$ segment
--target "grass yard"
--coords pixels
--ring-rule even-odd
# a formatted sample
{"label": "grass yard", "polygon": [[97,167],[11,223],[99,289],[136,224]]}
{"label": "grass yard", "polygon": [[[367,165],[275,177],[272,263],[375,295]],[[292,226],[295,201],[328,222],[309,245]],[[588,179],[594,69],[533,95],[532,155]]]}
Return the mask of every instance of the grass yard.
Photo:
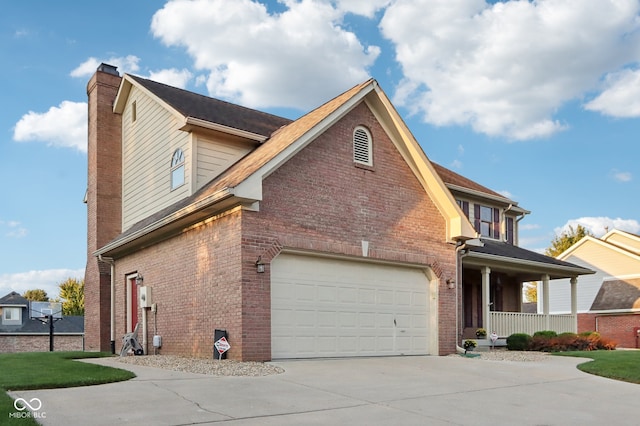
{"label": "grass yard", "polygon": [[108,353],[88,352],[32,352],[28,353],[22,353],[0,354],[0,425],[12,420],[21,425],[38,425],[35,421],[29,418],[9,419],[8,414],[16,411],[13,399],[5,393],[10,390],[25,390],[58,388],[82,386],[101,384],[126,380],[136,377],[134,373],[125,370],[74,361],[76,359],[112,356]]}
{"label": "grass yard", "polygon": [[599,376],[632,383],[640,384],[640,351],[632,350],[614,350],[610,351],[604,350],[596,351],[575,351],[554,353],[556,355],[590,358],[594,361],[579,364],[577,368],[582,371]]}

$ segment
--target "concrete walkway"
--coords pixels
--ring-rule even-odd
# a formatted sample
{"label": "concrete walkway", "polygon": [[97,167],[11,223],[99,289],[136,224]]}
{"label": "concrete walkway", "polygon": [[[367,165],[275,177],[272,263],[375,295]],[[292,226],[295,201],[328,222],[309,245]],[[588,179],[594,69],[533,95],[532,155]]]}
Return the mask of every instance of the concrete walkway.
{"label": "concrete walkway", "polygon": [[514,425],[636,425],[640,423],[640,386],[597,377],[580,372],[575,366],[585,359],[553,357],[540,362],[489,361],[462,357],[391,357],[387,358],[344,359],[276,362],[287,371],[279,375],[263,377],[217,377],[169,371],[120,363],[111,359],[98,359],[91,362],[133,370],[139,377],[126,382],[78,388],[11,392],[14,398],[41,400],[40,422],[45,425],[115,425],[119,424],[156,425],[227,424],[234,425]]}

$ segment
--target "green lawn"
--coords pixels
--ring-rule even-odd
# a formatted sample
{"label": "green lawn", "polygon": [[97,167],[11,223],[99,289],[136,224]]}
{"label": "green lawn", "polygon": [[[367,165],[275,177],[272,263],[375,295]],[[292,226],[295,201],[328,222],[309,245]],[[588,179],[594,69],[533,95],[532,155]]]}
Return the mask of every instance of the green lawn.
{"label": "green lawn", "polygon": [[93,385],[127,380],[136,377],[134,373],[125,370],[74,361],[74,359],[112,356],[108,353],[88,352],[32,352],[28,353],[22,353],[0,354],[0,424],[38,425],[32,418],[9,418],[8,414],[16,412],[14,401],[5,392],[11,390],[46,389]]}
{"label": "green lawn", "polygon": [[556,355],[590,358],[594,361],[579,364],[577,368],[585,372],[592,374],[617,380],[640,384],[640,351],[628,350],[614,350],[612,351],[602,350],[596,351],[575,351],[554,353]]}

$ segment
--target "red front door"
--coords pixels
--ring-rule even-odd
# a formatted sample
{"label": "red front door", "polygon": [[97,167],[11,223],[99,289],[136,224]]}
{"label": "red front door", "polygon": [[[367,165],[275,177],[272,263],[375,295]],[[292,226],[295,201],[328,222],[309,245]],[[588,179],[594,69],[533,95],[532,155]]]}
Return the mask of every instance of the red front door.
{"label": "red front door", "polygon": [[128,332],[132,332],[135,328],[137,324],[138,320],[138,288],[135,277],[129,278],[128,286],[128,311],[127,315],[128,321]]}

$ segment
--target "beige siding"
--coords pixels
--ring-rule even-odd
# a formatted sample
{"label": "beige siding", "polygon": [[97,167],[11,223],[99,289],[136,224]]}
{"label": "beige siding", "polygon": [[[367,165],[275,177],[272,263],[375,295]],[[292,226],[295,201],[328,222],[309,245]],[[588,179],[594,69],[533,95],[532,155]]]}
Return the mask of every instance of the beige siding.
{"label": "beige siding", "polygon": [[[178,130],[179,120],[170,112],[134,86],[131,91],[122,117],[123,135],[123,193],[123,231],[137,222],[191,194],[190,182],[192,154],[190,133]],[[185,156],[185,185],[171,191],[170,169],[172,154],[176,148],[181,148]],[[132,123],[132,104],[136,102],[137,119]]]}
{"label": "beige siding", "polygon": [[[578,277],[577,297],[578,312],[589,311],[604,279],[612,277],[620,277],[637,274],[640,269],[639,262],[615,249],[592,241],[588,241],[579,247],[567,257],[562,260],[594,270],[596,274]],[[569,279],[555,280],[550,283],[550,313],[565,313],[571,311],[570,286]]]}
{"label": "beige siding", "polygon": [[227,140],[221,137],[216,138],[199,136],[196,139],[197,152],[196,165],[197,172],[195,186],[195,190],[199,189],[248,153],[253,147],[251,143]]}
{"label": "beige siding", "polygon": [[607,242],[640,255],[640,240],[630,237],[626,235],[617,233],[613,233],[607,238]]}

